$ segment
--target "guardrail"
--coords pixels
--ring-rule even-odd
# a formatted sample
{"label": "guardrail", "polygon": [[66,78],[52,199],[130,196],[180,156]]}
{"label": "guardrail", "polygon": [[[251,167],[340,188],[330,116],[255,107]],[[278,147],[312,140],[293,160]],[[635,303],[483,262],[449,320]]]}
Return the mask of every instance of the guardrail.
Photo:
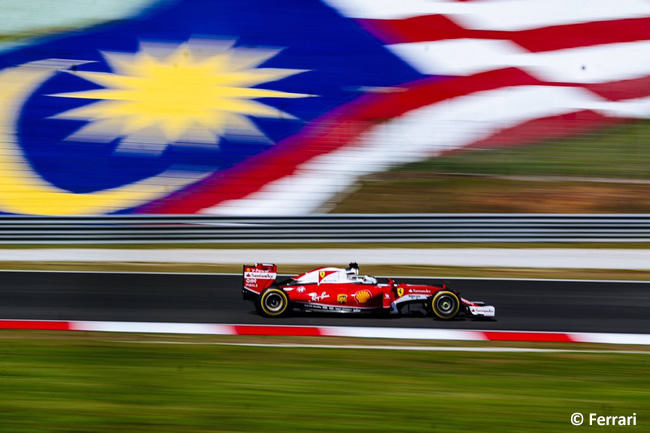
{"label": "guardrail", "polygon": [[650,214],[607,215],[559,214],[353,214],[330,214],[295,217],[245,217],[154,215],[119,215],[80,217],[0,216],[0,244],[165,243],[290,243],[377,242],[395,243],[402,242],[650,242]]}

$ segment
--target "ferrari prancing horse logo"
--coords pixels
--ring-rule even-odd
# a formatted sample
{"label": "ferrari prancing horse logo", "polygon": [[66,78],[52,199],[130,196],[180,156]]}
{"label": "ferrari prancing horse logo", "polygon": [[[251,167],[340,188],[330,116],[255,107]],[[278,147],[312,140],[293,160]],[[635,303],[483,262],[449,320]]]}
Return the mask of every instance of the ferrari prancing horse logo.
{"label": "ferrari prancing horse logo", "polygon": [[345,304],[347,301],[347,295],[345,294],[340,294],[337,296],[337,300],[339,304]]}
{"label": "ferrari prancing horse logo", "polygon": [[404,288],[400,287],[397,288],[397,293],[398,297],[402,297],[404,294]]}

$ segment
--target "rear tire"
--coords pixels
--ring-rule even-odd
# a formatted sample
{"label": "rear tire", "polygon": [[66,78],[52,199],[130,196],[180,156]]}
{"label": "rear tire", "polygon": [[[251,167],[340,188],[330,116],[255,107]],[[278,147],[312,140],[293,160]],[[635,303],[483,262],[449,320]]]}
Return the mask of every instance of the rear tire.
{"label": "rear tire", "polygon": [[268,317],[277,317],[281,316],[287,312],[289,304],[289,300],[287,294],[283,291],[281,289],[272,287],[273,288],[268,288],[263,291],[255,302],[255,307],[259,314]]}
{"label": "rear tire", "polygon": [[431,310],[436,317],[443,320],[450,320],[455,318],[459,312],[461,303],[458,295],[451,291],[447,290],[441,290],[435,294],[431,300]]}

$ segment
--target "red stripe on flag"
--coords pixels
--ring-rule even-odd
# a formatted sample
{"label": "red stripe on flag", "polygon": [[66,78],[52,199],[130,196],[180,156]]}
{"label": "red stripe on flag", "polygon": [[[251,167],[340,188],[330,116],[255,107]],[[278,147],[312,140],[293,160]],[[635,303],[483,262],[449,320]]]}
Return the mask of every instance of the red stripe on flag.
{"label": "red stripe on flag", "polygon": [[616,101],[640,98],[650,96],[650,76],[646,76],[640,78],[634,79],[611,82],[592,84],[586,84],[582,87],[595,93],[604,98],[612,101]]}
{"label": "red stripe on flag", "polygon": [[571,335],[565,333],[539,332],[525,332],[493,331],[484,331],[485,336],[489,341],[534,342],[576,342],[569,336]]}
{"label": "red stripe on flag", "polygon": [[49,321],[27,320],[0,320],[0,329],[30,330],[51,330],[66,331],[71,330],[70,322],[64,321]]}
{"label": "red stripe on flag", "polygon": [[281,326],[245,325],[234,325],[235,335],[253,335],[276,336],[323,336],[323,335],[319,327]]}
{"label": "red stripe on flag", "polygon": [[422,42],[456,39],[476,39],[509,40],[532,52],[542,52],[615,43],[633,42],[650,39],[650,17],[593,22],[554,26],[517,31],[502,31],[467,29],[443,15],[427,15],[398,20],[364,19],[357,20],[362,27],[386,44]]}
{"label": "red stripe on flag", "polygon": [[626,121],[624,119],[607,117],[591,110],[571,113],[532,120],[511,128],[499,131],[487,138],[460,149],[454,150],[449,153],[458,153],[467,149],[478,148],[495,148],[512,147],[530,144],[539,143],[544,140],[565,138],[573,136],[577,136],[609,126],[616,125]]}

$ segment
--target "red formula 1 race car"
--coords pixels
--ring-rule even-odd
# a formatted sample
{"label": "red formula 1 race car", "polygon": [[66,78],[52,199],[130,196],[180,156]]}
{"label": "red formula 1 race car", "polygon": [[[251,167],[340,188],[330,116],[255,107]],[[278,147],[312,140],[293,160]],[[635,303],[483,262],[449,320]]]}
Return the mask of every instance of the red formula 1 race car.
{"label": "red formula 1 race car", "polygon": [[243,265],[243,298],[253,302],[259,314],[269,317],[278,317],[295,310],[307,312],[404,314],[415,306],[415,310],[430,314],[437,319],[449,320],[461,315],[478,318],[491,318],[495,316],[495,308],[481,302],[469,301],[445,286],[418,285],[401,283],[388,279],[386,283],[381,283],[373,276],[359,276],[359,266],[352,262],[347,268],[324,267],[312,270],[301,275],[276,282],[277,268],[274,264]]}

